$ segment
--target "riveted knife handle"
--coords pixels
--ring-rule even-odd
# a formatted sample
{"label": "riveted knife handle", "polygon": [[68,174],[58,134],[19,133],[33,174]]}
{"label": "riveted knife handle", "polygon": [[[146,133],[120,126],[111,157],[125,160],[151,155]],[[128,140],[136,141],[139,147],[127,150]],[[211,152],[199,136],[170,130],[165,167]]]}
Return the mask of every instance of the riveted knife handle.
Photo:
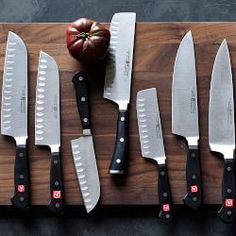
{"label": "riveted knife handle", "polygon": [[235,182],[235,164],[233,159],[225,159],[224,164],[224,170],[222,184],[222,199],[223,201],[221,209],[217,212],[222,221],[226,223],[229,223],[235,220],[236,212],[235,204],[236,199]]}
{"label": "riveted knife handle", "polygon": [[109,169],[109,173],[115,175],[119,175],[124,173],[125,168],[127,159],[128,151],[128,143],[129,145],[128,136],[128,112],[127,110],[125,111],[119,111],[118,119],[117,124],[117,130],[115,147],[111,163]]}
{"label": "riveted knife handle", "polygon": [[159,200],[160,204],[160,208],[159,217],[161,222],[165,223],[169,223],[172,221],[173,215],[173,207],[171,193],[170,187],[168,174],[167,169],[165,164],[161,164],[160,166],[159,164],[159,169],[158,188]]}
{"label": "riveted knife handle", "polygon": [[58,214],[62,214],[63,212],[64,203],[63,178],[61,164],[60,153],[58,152],[52,152],[51,162],[50,177],[50,192],[51,198],[48,206],[51,212]]}
{"label": "riveted knife handle", "polygon": [[89,106],[89,101],[87,87],[87,76],[85,72],[78,71],[73,77],[72,81],[74,84],[74,85],[76,92],[76,97],[78,110],[80,114],[81,122],[83,129],[90,129],[90,125]]}
{"label": "riveted knife handle", "polygon": [[185,204],[189,207],[193,209],[195,209],[199,208],[202,202],[202,189],[201,170],[199,154],[198,146],[197,146],[193,148],[189,147],[187,159],[186,170],[186,171],[187,193],[184,198],[183,200]]}
{"label": "riveted knife handle", "polygon": [[14,172],[14,176],[15,190],[14,195],[11,199],[12,205],[20,209],[24,209],[30,206],[30,188],[29,171],[28,156],[27,149],[27,145],[17,145]]}

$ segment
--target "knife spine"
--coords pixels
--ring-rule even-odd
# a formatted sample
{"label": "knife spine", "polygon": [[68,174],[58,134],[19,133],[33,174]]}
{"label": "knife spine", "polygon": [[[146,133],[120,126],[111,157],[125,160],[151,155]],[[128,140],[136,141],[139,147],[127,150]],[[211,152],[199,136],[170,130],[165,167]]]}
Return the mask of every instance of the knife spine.
{"label": "knife spine", "polygon": [[87,180],[86,175],[83,168],[83,163],[81,159],[82,157],[80,156],[79,145],[75,144],[72,139],[71,143],[72,145],[72,150],[74,163],[76,170],[76,174],[79,181],[80,187],[81,192],[83,196],[83,200],[85,204],[87,212],[88,212],[93,209],[93,205],[89,203],[92,201],[92,200],[90,196],[90,191],[87,185]]}

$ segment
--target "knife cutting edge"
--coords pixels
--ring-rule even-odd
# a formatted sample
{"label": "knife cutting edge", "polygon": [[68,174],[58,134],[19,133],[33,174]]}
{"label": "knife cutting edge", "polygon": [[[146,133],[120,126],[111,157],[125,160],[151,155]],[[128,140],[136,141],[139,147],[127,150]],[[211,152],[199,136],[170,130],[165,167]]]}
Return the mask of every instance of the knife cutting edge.
{"label": "knife cutting edge", "polygon": [[177,53],[174,67],[172,89],[172,133],[183,137],[186,139],[189,149],[187,158],[186,171],[187,193],[184,198],[184,202],[188,207],[196,209],[202,204],[202,187],[201,170],[199,154],[199,126],[198,121],[197,88],[196,76],[195,57],[193,40],[191,31],[189,31],[182,40],[179,46]]}
{"label": "knife cutting edge", "polygon": [[16,142],[16,153],[14,171],[14,179],[15,191],[11,201],[14,206],[20,209],[27,208],[30,203],[30,182],[29,169],[27,145],[28,133],[28,61],[27,50],[23,41],[19,36],[12,32],[9,32],[7,42],[4,68],[2,92],[1,127],[1,134],[13,137]]}
{"label": "knife cutting edge", "polygon": [[56,213],[63,214],[64,198],[63,179],[61,163],[60,152],[61,141],[60,126],[60,89],[59,72],[58,67],[53,57],[42,51],[40,51],[38,70],[37,81],[36,95],[35,118],[35,144],[38,145],[48,146],[51,151],[50,183],[50,201],[48,206],[50,211]]}
{"label": "knife cutting edge", "polygon": [[74,163],[78,181],[80,185],[81,194],[86,208],[87,214],[94,209],[98,202],[100,197],[100,184],[95,154],[94,148],[93,139],[91,132],[90,124],[91,124],[89,112],[89,99],[87,87],[87,82],[88,78],[85,72],[77,72],[73,77],[72,81],[74,84],[76,92],[77,105],[81,120],[83,131],[83,136],[75,140],[71,140],[71,144]]}
{"label": "knife cutting edge", "polygon": [[217,152],[222,154],[224,159],[224,171],[222,183],[222,206],[218,213],[223,222],[231,222],[235,219],[236,213],[235,202],[236,198],[235,185],[235,165],[234,161],[235,141],[235,130],[234,109],[233,86],[230,56],[228,46],[226,40],[223,40],[216,55],[213,67],[210,90],[209,113],[209,143],[211,151]]}
{"label": "knife cutting edge", "polygon": [[128,106],[130,99],[131,75],[132,69],[133,53],[134,41],[135,29],[136,13],[128,12],[114,14],[111,23],[110,32],[111,30],[111,36],[109,50],[109,60],[108,60],[105,78],[104,93],[104,98],[112,101],[119,105],[119,113],[118,117],[117,126],[116,142],[114,151],[109,169],[109,173],[115,175],[119,174],[123,174],[126,167],[127,158],[128,154]]}
{"label": "knife cutting edge", "polygon": [[143,157],[151,159],[157,162],[159,166],[158,188],[158,192],[160,205],[160,211],[159,216],[161,221],[165,223],[171,222],[173,215],[173,207],[170,187],[167,169],[166,164],[166,158],[163,139],[159,107],[157,97],[157,93],[155,87],[150,89],[142,90],[138,92],[137,97],[137,111],[138,123],[140,139],[142,154]]}

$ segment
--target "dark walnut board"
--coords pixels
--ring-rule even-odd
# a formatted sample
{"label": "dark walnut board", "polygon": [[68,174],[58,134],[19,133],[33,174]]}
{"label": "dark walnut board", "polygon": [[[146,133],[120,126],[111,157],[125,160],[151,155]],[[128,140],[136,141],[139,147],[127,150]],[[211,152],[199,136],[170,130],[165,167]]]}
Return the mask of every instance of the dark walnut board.
{"label": "dark walnut board", "polygon": [[[223,167],[223,161],[210,152],[208,144],[208,106],[210,77],[214,58],[221,42],[225,37],[229,44],[232,60],[232,67],[236,71],[236,24],[232,23],[138,23],[136,27],[136,33],[134,55],[132,92],[130,108],[130,146],[129,165],[127,176],[114,179],[107,173],[114,146],[118,109],[115,105],[103,99],[104,64],[98,65],[89,69],[93,81],[90,85],[90,94],[92,117],[92,130],[94,137],[101,184],[101,204],[108,205],[131,204],[158,204],[157,187],[157,177],[158,169],[155,163],[142,158],[140,148],[135,106],[137,90],[156,87],[158,91],[170,181],[174,203],[182,204],[182,199],[186,192],[185,173],[186,153],[184,141],[171,134],[171,91],[173,66],[177,49],[182,38],[188,30],[192,30],[195,43],[198,79],[199,110],[200,114],[201,153],[204,193],[204,202],[208,204],[221,203],[221,183]],[[81,136],[81,126],[75,100],[74,88],[71,80],[74,73],[80,69],[80,65],[67,52],[65,41],[66,24],[0,24],[0,77],[2,79],[7,34],[10,29],[18,34],[26,43],[29,53],[29,153],[32,188],[32,205],[46,205],[49,197],[49,177],[50,153],[48,149],[35,147],[34,142],[34,112],[36,79],[39,51],[43,50],[53,56],[59,65],[61,78],[61,105],[62,127],[62,155],[65,189],[65,200],[68,205],[82,204],[81,196],[74,169],[70,145],[70,140]],[[0,205],[10,205],[10,198],[13,193],[13,171],[15,155],[15,142],[11,139],[0,135]],[[0,79],[0,87],[3,80]]]}

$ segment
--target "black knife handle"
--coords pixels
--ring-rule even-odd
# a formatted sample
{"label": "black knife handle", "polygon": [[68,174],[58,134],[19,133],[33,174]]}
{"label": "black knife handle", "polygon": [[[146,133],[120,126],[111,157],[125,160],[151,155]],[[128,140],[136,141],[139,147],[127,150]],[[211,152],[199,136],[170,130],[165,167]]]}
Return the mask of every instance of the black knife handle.
{"label": "black knife handle", "polygon": [[14,195],[11,199],[12,205],[20,209],[24,209],[30,206],[30,188],[29,171],[28,156],[27,149],[27,145],[17,145],[16,150],[15,164],[14,171],[14,178],[15,190]]}
{"label": "black knife handle", "polygon": [[235,193],[235,167],[234,160],[232,159],[225,159],[224,164],[224,170],[222,184],[222,199],[223,201],[221,209],[217,212],[222,221],[228,223],[232,222],[235,218],[236,212],[235,203],[236,198]]}
{"label": "black knife handle", "polygon": [[184,198],[183,200],[185,204],[189,207],[193,209],[195,209],[199,208],[202,202],[202,187],[201,172],[201,168],[199,154],[198,146],[197,146],[193,148],[190,145],[188,152],[186,168],[186,175],[187,189],[187,193]]}
{"label": "black knife handle", "polygon": [[126,111],[119,111],[118,119],[117,124],[117,130],[115,147],[111,163],[109,169],[109,173],[114,175],[118,175],[123,174],[125,169],[128,153],[128,146],[129,142],[128,137],[128,110]]}
{"label": "black knife handle", "polygon": [[49,203],[48,206],[51,212],[58,214],[62,214],[63,213],[64,201],[63,181],[63,178],[61,165],[60,152],[52,152],[51,162],[50,177],[50,192],[51,198]]}
{"label": "black knife handle", "polygon": [[169,223],[172,221],[173,215],[173,207],[171,193],[170,187],[168,174],[167,169],[165,164],[161,164],[160,166],[159,164],[159,169],[158,188],[159,200],[160,204],[160,208],[159,217],[161,222],[165,223]]}
{"label": "black knife handle", "polygon": [[88,78],[85,72],[78,71],[73,77],[72,81],[74,84],[74,85],[76,92],[76,97],[78,110],[80,114],[81,123],[84,130],[85,129],[90,129],[90,125],[89,106],[89,101],[87,87],[87,78]]}

